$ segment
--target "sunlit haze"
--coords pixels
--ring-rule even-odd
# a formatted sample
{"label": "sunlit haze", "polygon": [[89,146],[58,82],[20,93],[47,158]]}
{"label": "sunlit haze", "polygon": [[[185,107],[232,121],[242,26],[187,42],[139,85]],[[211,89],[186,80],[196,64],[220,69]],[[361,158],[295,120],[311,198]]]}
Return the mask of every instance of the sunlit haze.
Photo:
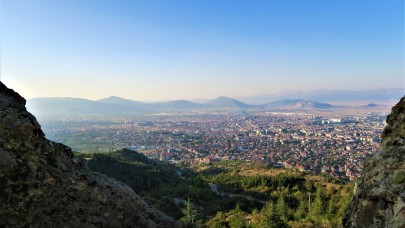
{"label": "sunlit haze", "polygon": [[304,1],[300,0],[272,1],[244,0],[240,1],[222,0],[171,1],[163,0],[133,1],[65,0],[1,0],[1,81],[27,98],[40,97],[76,97],[97,99],[113,95],[136,100],[158,100],[212,98],[220,96],[240,97],[261,94],[270,94],[288,90],[332,89],[337,90],[358,90],[404,88],[404,0],[379,1],[323,0]]}

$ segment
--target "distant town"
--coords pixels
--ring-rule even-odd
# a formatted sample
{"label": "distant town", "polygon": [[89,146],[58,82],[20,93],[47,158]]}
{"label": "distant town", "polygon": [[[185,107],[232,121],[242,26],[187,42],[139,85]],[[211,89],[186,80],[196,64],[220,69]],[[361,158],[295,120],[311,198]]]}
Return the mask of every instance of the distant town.
{"label": "distant town", "polygon": [[385,125],[386,113],[367,113],[360,115],[342,115],[328,116],[299,113],[257,112],[229,112],[207,113],[194,112],[171,114],[166,113],[132,116],[106,117],[96,120],[92,118],[72,119],[45,121],[41,123],[48,138],[71,146],[75,151],[86,152],[105,152],[126,148],[142,153],[149,157],[172,163],[179,163],[183,165],[193,165],[203,163],[212,163],[225,160],[241,160],[267,164],[274,167],[282,167],[327,174],[345,180],[355,180],[360,174],[363,166],[364,160],[380,151],[380,134]]}

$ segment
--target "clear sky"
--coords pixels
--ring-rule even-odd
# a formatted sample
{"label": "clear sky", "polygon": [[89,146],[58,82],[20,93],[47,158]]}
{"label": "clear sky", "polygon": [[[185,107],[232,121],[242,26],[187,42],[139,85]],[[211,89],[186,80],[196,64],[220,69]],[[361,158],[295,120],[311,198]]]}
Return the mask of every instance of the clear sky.
{"label": "clear sky", "polygon": [[404,88],[404,0],[196,0],[0,0],[1,46],[1,80],[27,98],[57,96],[96,99],[114,95],[137,100],[213,98],[221,95],[235,97],[263,94],[269,94],[286,90],[335,89],[365,90],[380,88]]}

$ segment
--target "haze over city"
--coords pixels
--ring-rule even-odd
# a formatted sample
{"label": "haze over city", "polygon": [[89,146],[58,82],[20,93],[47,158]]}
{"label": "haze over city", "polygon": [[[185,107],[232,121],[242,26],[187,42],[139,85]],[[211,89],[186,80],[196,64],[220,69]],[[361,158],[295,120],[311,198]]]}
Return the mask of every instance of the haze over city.
{"label": "haze over city", "polygon": [[214,98],[220,96],[240,97],[281,92],[287,90],[306,90],[321,89],[344,90],[362,90],[404,88],[404,4],[403,0],[383,1],[208,1],[62,1],[43,0],[39,1],[23,1],[1,0],[1,81],[22,94],[25,98],[44,97],[76,97],[97,99],[114,95],[140,101],[182,99]]}

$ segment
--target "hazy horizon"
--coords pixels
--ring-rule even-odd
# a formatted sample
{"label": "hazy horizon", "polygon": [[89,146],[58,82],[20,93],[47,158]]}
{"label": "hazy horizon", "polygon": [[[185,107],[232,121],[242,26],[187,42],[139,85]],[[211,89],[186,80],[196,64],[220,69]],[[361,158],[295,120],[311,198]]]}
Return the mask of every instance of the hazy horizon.
{"label": "hazy horizon", "polygon": [[[205,103],[218,98],[223,97],[239,100],[245,103],[257,104],[261,102],[255,102],[243,101],[245,100],[263,97],[272,98],[270,97],[276,98],[268,101],[274,101],[278,99],[277,98],[285,96],[289,98],[281,98],[277,100],[281,100],[289,99],[298,100],[309,100],[304,98],[304,99],[299,96],[293,96],[296,94],[306,94],[304,95],[313,94],[322,94],[322,92],[328,93],[329,92],[343,93],[348,92],[368,92],[379,91],[394,90],[398,91],[399,90],[403,91],[403,88],[390,88],[388,89],[362,90],[287,90],[276,93],[269,93],[253,94],[249,96],[232,97],[232,96],[223,95],[211,97],[203,97],[191,99],[182,98],[170,99],[142,100],[119,96],[112,94],[104,97],[92,98],[81,97],[75,96],[50,96],[32,97],[26,99],[51,98],[72,98],[85,99],[95,101],[113,97],[115,97],[134,101],[145,102],[163,102],[179,100],[185,100],[194,102],[199,103]],[[367,101],[375,101],[374,99],[364,100]],[[384,99],[386,100],[392,100],[391,99]],[[317,99],[312,101],[318,101]],[[360,100],[356,100],[357,103]]]}
{"label": "hazy horizon", "polygon": [[404,45],[404,2],[400,0],[386,1],[301,1],[297,0],[281,1],[182,1],[178,0],[128,1],[124,0],[111,2],[68,0],[53,1],[49,0],[27,1],[2,0],[0,4],[1,46],[1,81],[27,98],[44,97],[76,97],[95,100],[111,96],[117,96],[132,100],[147,101],[211,99],[221,96],[236,98],[278,93],[290,90],[308,91],[313,90],[363,90],[405,88]]}

